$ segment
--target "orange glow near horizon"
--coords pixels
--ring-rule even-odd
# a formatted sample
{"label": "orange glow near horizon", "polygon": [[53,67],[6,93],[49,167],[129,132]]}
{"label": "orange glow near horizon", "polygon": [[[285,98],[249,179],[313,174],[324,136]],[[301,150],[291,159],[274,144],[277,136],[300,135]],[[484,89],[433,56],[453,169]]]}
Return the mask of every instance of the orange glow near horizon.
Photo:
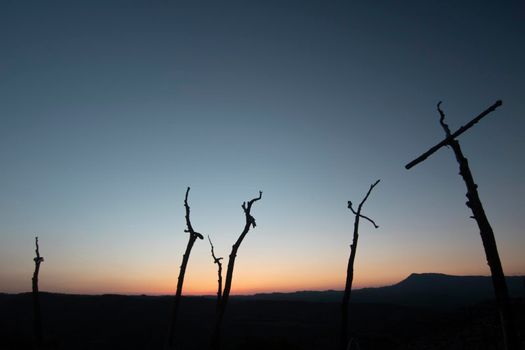
{"label": "orange glow near horizon", "polygon": [[[140,294],[153,295],[171,295],[175,293],[176,285],[176,276],[167,283],[165,279],[129,280],[122,280],[101,278],[94,281],[85,280],[74,283],[67,283],[63,280],[54,279],[41,282],[41,291],[77,294],[123,294],[136,295]],[[333,276],[315,280],[296,279],[290,280],[285,277],[272,280],[244,279],[234,276],[231,295],[248,295],[258,293],[285,292],[291,292],[309,290],[340,290],[344,288],[343,284],[344,276]],[[195,296],[204,295],[215,295],[217,291],[217,286],[214,279],[205,281],[200,278],[188,278],[184,285],[183,294]],[[395,284],[406,278],[410,274],[397,275],[395,276],[385,277],[381,279],[372,277],[366,278],[355,278],[352,289],[358,289],[372,287],[380,287]],[[20,287],[6,292],[24,292],[30,290],[29,284]],[[460,273],[444,272],[448,274],[465,275],[489,275],[480,271],[476,273]],[[507,275],[517,275],[512,272]]]}
{"label": "orange glow near horizon", "polygon": [[[165,277],[137,276],[133,279],[125,278],[120,279],[108,276],[86,276],[81,280],[71,283],[71,279],[49,277],[41,280],[41,290],[45,291],[78,294],[123,294],[136,295],[140,294],[153,295],[171,295],[175,294],[177,275],[175,275],[167,281]],[[307,273],[296,273],[292,280],[290,272],[280,273],[269,273],[247,274],[245,270],[240,268],[237,274],[234,274],[231,295],[248,295],[258,293],[285,292],[291,292],[307,290],[342,290],[345,276],[336,270],[331,274],[314,275]],[[356,271],[353,287],[355,289],[386,286],[397,283],[407,277],[411,272],[406,272],[387,273],[371,269],[367,271]],[[217,291],[216,276],[208,274],[194,275],[186,274],[183,294],[195,296],[204,295],[215,295]],[[488,275],[488,271],[471,271],[459,269],[455,271],[438,271],[442,273],[460,275]],[[417,273],[426,272],[439,272],[437,271],[413,271]],[[30,290],[26,285],[25,291]]]}
{"label": "orange glow near horizon", "polygon": [[[144,255],[135,254],[133,264],[128,261],[128,249],[110,251],[107,255],[87,255],[83,258],[73,258],[69,255],[60,256],[47,252],[40,273],[40,290],[49,292],[83,294],[126,294],[171,295],[175,293],[180,263],[180,255],[173,254],[171,246],[156,242],[147,249],[143,249]],[[348,256],[348,247],[331,241],[319,240],[312,249],[309,241],[299,242],[293,251],[286,246],[260,248],[267,236],[254,235],[236,260],[231,295],[279,292],[291,292],[307,290],[343,290]],[[385,244],[385,238],[369,235],[360,248],[354,269],[353,289],[387,286],[398,283],[413,273],[442,273],[452,275],[490,275],[482,250],[459,254],[449,251],[446,257],[429,250],[425,251],[407,243],[400,244],[395,239]],[[208,247],[200,244],[193,253],[186,272],[183,291],[183,295],[215,295],[217,286],[217,270],[210,257]],[[32,260],[23,259],[10,270],[0,271],[0,280],[4,281],[1,292],[13,293],[26,292],[31,290],[30,276],[34,268]],[[506,275],[521,275],[525,270],[524,260],[507,258],[503,261]],[[519,248],[505,247],[508,257],[520,255]],[[319,251],[331,253],[323,254],[311,254]],[[271,259],[266,256],[268,251],[272,252]],[[381,239],[384,241],[375,243],[373,239]],[[180,250],[185,242],[181,239]],[[409,250],[410,254],[398,253]],[[157,254],[149,254],[153,250]],[[61,262],[68,261],[68,265]]]}

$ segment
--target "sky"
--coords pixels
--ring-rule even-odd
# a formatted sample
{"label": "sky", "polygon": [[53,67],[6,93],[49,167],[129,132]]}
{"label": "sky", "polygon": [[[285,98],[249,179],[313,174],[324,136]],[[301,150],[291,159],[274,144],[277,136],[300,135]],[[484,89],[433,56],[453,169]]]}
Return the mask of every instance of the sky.
{"label": "sky", "polygon": [[[258,225],[244,239],[236,261],[232,294],[279,291],[343,289],[354,218],[346,206],[348,200],[358,203],[375,180],[382,179],[364,206],[363,214],[374,218],[379,228],[362,221],[355,268],[354,288],[394,284],[412,273],[433,272],[461,275],[489,275],[478,228],[465,204],[465,188],[451,149],[444,148],[410,171],[403,166],[443,138],[435,105],[440,101],[453,131],[501,98],[504,105],[460,137],[496,238],[505,274],[525,274],[524,202],[525,102],[525,3],[521,1],[276,1],[3,1],[0,7],[0,292],[29,292],[34,265],[34,237],[39,236],[43,261],[40,272],[40,290],[73,293],[173,294],[186,241],[183,200],[188,185],[193,227],[213,240],[216,254],[226,259],[245,222],[241,203],[264,193],[251,211]],[[214,294],[216,287],[216,270],[207,240],[197,241],[192,251],[184,286],[184,294]]]}

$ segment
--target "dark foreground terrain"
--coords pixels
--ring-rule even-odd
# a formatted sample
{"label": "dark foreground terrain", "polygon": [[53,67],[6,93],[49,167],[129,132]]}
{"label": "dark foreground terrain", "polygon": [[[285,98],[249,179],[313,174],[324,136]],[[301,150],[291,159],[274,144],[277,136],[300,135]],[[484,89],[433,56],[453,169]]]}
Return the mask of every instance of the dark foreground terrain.
{"label": "dark foreground terrain", "polygon": [[[495,305],[490,301],[480,301],[475,298],[470,303],[463,298],[467,288],[448,287],[446,293],[437,291],[426,298],[420,292],[429,286],[428,275],[415,275],[397,285],[373,290],[371,295],[356,294],[357,301],[351,305],[351,323],[352,333],[362,349],[501,349],[501,334]],[[55,349],[162,349],[168,325],[171,297],[128,296],[113,295],[91,296],[42,293],[41,298],[46,348]],[[308,293],[272,294],[233,298],[227,312],[224,336],[225,349],[336,349],[339,323],[339,305],[336,301],[338,291]],[[31,294],[0,294],[0,349],[32,349],[32,321]],[[177,339],[180,349],[208,349],[216,302],[210,297],[186,297],[182,303]],[[525,306],[523,298],[514,297],[513,305],[522,339],[525,332]],[[401,286],[404,291],[392,290],[395,286]],[[474,283],[473,288],[479,291],[480,287]]]}

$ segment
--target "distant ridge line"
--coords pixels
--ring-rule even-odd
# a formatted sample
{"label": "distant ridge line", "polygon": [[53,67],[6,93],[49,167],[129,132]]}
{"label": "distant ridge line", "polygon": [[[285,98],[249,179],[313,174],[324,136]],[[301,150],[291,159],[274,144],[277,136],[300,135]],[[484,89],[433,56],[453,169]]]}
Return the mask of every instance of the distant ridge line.
{"label": "distant ridge line", "polygon": [[[412,273],[402,280],[394,284],[380,287],[366,287],[353,290],[352,295],[352,303],[381,303],[422,306],[428,304],[440,306],[454,306],[465,305],[492,300],[494,296],[490,276],[478,275],[452,275],[431,272],[433,273]],[[285,301],[330,302],[340,302],[342,295],[342,290],[327,289],[329,290],[302,290],[290,292],[264,292],[247,295],[232,295],[233,300],[242,301],[248,300]],[[125,297],[148,298],[158,298],[171,297],[171,295],[122,294],[112,293],[88,294],[53,292],[41,291],[42,297],[51,296],[94,297],[114,298]],[[516,298],[525,298],[525,275],[514,275],[506,277],[511,297]],[[14,293],[0,292],[0,296],[4,298],[14,295],[30,294],[30,292]],[[185,298],[198,298],[215,299],[216,295],[192,295]]]}

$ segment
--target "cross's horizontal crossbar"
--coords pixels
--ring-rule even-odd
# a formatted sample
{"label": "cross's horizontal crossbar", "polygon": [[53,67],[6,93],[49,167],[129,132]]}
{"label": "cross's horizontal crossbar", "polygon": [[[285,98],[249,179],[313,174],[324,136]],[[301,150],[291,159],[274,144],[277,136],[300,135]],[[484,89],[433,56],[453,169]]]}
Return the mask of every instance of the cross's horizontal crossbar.
{"label": "cross's horizontal crossbar", "polygon": [[466,131],[478,122],[484,117],[493,111],[497,108],[502,105],[502,101],[498,99],[495,103],[465,125],[460,127],[460,128],[449,136],[412,161],[405,166],[406,169],[409,169],[426,159],[442,147],[450,143],[454,139]]}

